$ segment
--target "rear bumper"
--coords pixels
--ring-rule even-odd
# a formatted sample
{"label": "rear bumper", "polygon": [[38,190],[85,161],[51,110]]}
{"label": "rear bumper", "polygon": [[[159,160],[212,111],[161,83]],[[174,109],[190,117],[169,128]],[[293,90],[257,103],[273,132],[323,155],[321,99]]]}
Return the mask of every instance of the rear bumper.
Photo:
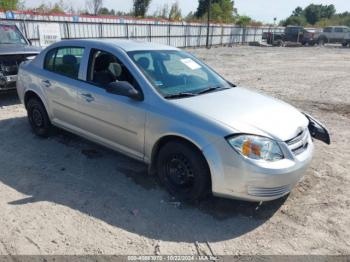
{"label": "rear bumper", "polygon": [[214,195],[224,197],[250,201],[270,201],[281,197],[289,193],[298,182],[302,179],[304,174],[312,159],[313,153],[313,144],[310,136],[309,139],[309,145],[307,149],[299,155],[286,158],[282,160],[271,163],[257,164],[245,158],[234,151],[225,140],[217,142],[215,146],[209,146],[202,151],[207,158],[212,176],[212,191]]}

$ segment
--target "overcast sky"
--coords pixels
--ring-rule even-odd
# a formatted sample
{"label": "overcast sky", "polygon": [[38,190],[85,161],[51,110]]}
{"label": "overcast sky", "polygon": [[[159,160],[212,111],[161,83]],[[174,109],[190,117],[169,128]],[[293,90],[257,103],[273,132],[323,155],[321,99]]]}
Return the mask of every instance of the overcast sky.
{"label": "overcast sky", "polygon": [[[238,9],[239,14],[251,16],[254,19],[266,22],[272,22],[275,16],[278,20],[283,19],[290,15],[293,10],[298,6],[304,7],[311,3],[320,4],[334,4],[338,12],[350,11],[350,4],[349,0],[277,0],[235,0],[235,4]],[[131,10],[133,0],[104,0],[104,6],[110,9],[112,8],[116,10],[127,11]],[[198,0],[178,0],[184,16],[186,15],[191,11],[195,11],[198,4]],[[152,0],[149,13],[152,13],[164,4],[166,3],[171,4],[177,0],[153,0]],[[36,6],[44,2],[55,2],[55,0],[26,0],[26,5],[31,7]],[[85,0],[64,0],[68,3],[73,2],[74,6],[81,9],[85,7]]]}

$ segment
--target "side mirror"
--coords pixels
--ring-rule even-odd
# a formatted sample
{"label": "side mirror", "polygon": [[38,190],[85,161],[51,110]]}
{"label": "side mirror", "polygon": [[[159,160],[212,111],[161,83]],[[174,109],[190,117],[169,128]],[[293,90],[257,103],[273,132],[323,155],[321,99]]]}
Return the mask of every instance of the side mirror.
{"label": "side mirror", "polygon": [[135,100],[142,100],[143,98],[142,94],[136,89],[128,82],[126,81],[120,81],[116,82],[112,82],[107,85],[106,91],[109,93],[122,96],[125,96]]}

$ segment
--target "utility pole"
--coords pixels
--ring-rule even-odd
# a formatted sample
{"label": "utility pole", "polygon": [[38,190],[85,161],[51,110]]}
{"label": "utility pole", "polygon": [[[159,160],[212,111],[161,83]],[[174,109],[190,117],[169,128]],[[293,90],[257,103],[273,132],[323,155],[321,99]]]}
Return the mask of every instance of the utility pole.
{"label": "utility pole", "polygon": [[211,0],[207,0],[208,2],[207,19],[208,17],[207,22],[207,31],[206,44],[206,48],[208,49],[210,48],[209,43],[209,38],[210,32],[209,34],[210,28],[210,18],[211,4]]}

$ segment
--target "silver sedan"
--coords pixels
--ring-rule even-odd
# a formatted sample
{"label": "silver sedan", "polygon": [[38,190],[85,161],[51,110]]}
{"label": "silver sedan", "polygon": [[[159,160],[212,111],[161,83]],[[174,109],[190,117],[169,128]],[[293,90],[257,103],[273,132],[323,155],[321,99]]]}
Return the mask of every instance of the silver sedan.
{"label": "silver sedan", "polygon": [[267,201],[286,195],[302,177],[312,158],[314,148],[312,137],[330,144],[330,139],[326,128],[310,116],[279,100],[234,85],[189,53],[172,47],[151,43],[122,40],[70,40],[57,43],[44,50],[33,61],[21,63],[18,77],[17,88],[20,99],[27,109],[29,122],[36,135],[48,137],[53,125],[62,128],[149,164],[149,173],[156,173],[167,190],[179,199],[192,200],[204,198],[209,194],[252,201]]}

